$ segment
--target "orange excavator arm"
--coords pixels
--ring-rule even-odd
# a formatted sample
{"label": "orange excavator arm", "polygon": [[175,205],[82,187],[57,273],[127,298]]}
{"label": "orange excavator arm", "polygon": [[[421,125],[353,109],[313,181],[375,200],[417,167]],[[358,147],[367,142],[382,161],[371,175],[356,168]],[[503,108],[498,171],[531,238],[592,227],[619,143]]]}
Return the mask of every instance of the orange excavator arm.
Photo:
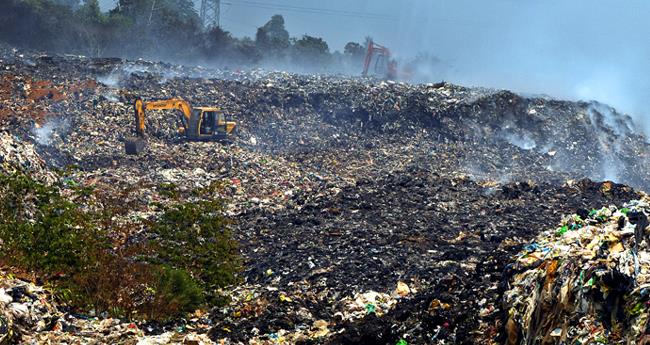
{"label": "orange excavator arm", "polygon": [[379,67],[383,67],[387,70],[382,71],[388,79],[392,80],[397,78],[397,63],[392,58],[390,49],[384,46],[377,44],[370,40],[367,45],[367,50],[364,62],[364,68],[362,73],[363,77],[368,76],[373,60],[375,61],[375,72],[378,72]]}
{"label": "orange excavator arm", "polygon": [[134,102],[136,132],[138,136],[143,137],[145,133],[145,110],[154,110],[177,109],[181,111],[183,115],[182,122],[186,128],[192,114],[192,108],[187,101],[177,98],[155,101],[145,102],[139,98]]}
{"label": "orange excavator arm", "polygon": [[362,74],[364,77],[368,75],[369,70],[373,55],[375,51],[374,42],[370,40],[367,47],[366,55],[364,59],[364,68]]}

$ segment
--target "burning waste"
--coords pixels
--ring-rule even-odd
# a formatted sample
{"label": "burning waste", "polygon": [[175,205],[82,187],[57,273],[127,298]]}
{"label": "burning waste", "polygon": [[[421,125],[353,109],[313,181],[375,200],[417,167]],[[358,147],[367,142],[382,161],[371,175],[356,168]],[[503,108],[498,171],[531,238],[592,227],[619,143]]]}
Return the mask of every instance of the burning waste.
{"label": "burning waste", "polygon": [[[6,226],[0,227],[4,258],[11,262],[0,277],[0,339],[11,342],[200,343],[373,343],[390,344],[506,342],[516,344],[611,341],[643,342],[645,338],[646,300],[644,275],[649,269],[646,250],[648,171],[648,144],[626,116],[599,104],[526,97],[507,91],[471,88],[445,83],[415,85],[374,79],[252,71],[226,71],[153,62],[28,54],[2,48],[3,67],[0,86],[3,132],[0,138],[4,223],[24,230],[22,238]],[[134,105],[138,101],[181,99],[210,116],[213,105],[238,123],[231,142],[194,141],[177,132],[184,114],[167,109],[178,101],[146,108],[146,147],[136,156],[124,153],[124,142],[135,134]],[[33,98],[36,79],[54,93]],[[29,241],[53,234],[41,224],[57,230],[56,241]],[[116,84],[102,77],[125,70]],[[213,129],[198,126],[199,135]]]}

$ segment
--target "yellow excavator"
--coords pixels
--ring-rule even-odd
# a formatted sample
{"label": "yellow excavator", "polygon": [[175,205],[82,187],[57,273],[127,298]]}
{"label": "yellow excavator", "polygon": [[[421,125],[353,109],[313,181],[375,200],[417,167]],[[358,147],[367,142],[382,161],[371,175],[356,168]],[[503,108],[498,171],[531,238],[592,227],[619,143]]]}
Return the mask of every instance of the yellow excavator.
{"label": "yellow excavator", "polygon": [[135,130],[138,137],[125,140],[125,150],[127,154],[138,154],[144,150],[146,144],[145,137],[145,110],[162,110],[175,109],[180,111],[182,115],[180,118],[182,126],[179,128],[179,132],[188,140],[193,141],[223,141],[228,140],[236,128],[237,124],[224,114],[219,108],[213,107],[193,107],[185,100],[178,98],[145,102],[139,98],[134,102],[135,118]]}

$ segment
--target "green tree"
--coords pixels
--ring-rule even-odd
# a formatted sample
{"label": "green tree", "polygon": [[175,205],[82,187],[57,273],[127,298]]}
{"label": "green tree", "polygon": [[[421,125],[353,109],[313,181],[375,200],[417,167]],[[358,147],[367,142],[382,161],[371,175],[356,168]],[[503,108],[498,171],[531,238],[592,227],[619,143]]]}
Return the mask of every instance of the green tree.
{"label": "green tree", "polygon": [[53,2],[53,3],[61,5],[70,7],[73,9],[79,8],[80,2],[79,0],[52,0]]}
{"label": "green tree", "polygon": [[305,67],[324,69],[327,67],[330,59],[329,48],[327,43],[321,38],[305,35],[300,39],[295,41],[292,51],[292,58],[293,62]]}
{"label": "green tree", "polygon": [[349,57],[356,59],[361,59],[365,56],[366,50],[367,48],[356,42],[349,42],[345,45],[344,50],[344,54]]}
{"label": "green tree", "polygon": [[236,56],[242,64],[255,64],[259,62],[262,58],[262,54],[257,46],[253,40],[249,37],[245,37],[237,41],[236,46]]}
{"label": "green tree", "polygon": [[297,63],[314,66],[331,63],[332,59],[326,42],[319,38],[308,36],[291,40],[282,15],[274,15],[268,22],[258,29],[254,41],[249,38],[236,39],[228,32],[219,28],[204,32],[193,0],[119,0],[118,5],[106,14],[100,11],[99,0],[5,0],[0,13],[0,39],[13,46],[57,52],[81,53],[90,56],[119,56],[129,58],[141,57],[194,63],[198,57],[204,57],[209,61],[240,66],[255,65],[265,58],[282,62],[288,57]]}
{"label": "green tree", "polygon": [[206,33],[206,38],[204,42],[204,50],[206,55],[212,59],[218,58],[222,58],[228,55],[233,49],[235,43],[235,39],[231,35],[230,33],[224,30],[219,27],[215,27]]}
{"label": "green tree", "polygon": [[201,35],[202,29],[200,19],[191,0],[160,0],[160,7],[154,11],[150,23],[152,41],[158,57],[158,53],[162,52],[164,56],[173,60],[180,61],[191,61],[197,56],[199,52],[198,48],[201,42]]}
{"label": "green tree", "polygon": [[76,11],[75,16],[77,19],[76,31],[80,39],[81,48],[84,53],[90,56],[102,56],[106,48],[108,41],[107,32],[108,34],[108,17],[101,12],[98,0],[86,0],[84,4]]}
{"label": "green tree", "polygon": [[41,50],[52,51],[74,51],[76,41],[68,39],[73,32],[73,13],[70,7],[58,4],[48,0],[8,0],[2,4],[0,12],[0,40],[19,47],[33,47]]}
{"label": "green tree", "polygon": [[119,0],[117,8],[115,10],[130,18],[135,18],[145,20],[149,17],[155,8],[155,2],[148,0]]}
{"label": "green tree", "polygon": [[122,49],[121,55],[132,57],[164,58],[178,61],[182,61],[198,56],[199,51],[198,47],[202,45],[202,36],[200,19],[191,0],[119,0],[117,8],[111,11],[111,17],[115,16],[117,21],[122,24],[114,35],[120,43],[115,45]]}
{"label": "green tree", "polygon": [[359,73],[362,69],[363,63],[366,53],[367,49],[367,45],[365,46],[356,42],[348,42],[345,46],[343,55],[341,59],[342,64],[348,72],[355,74]]}
{"label": "green tree", "polygon": [[285,56],[287,50],[290,46],[289,34],[285,27],[285,23],[284,18],[280,15],[274,15],[266,24],[258,29],[256,35],[256,44],[266,57],[267,56],[274,58],[281,58]]}

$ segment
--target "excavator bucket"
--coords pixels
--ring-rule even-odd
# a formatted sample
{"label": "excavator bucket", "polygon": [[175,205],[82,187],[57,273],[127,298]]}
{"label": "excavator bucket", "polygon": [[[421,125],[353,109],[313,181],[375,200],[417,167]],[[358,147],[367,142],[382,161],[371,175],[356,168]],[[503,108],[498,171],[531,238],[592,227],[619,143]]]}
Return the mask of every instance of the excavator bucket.
{"label": "excavator bucket", "polygon": [[145,150],[146,146],[146,142],[143,138],[139,137],[130,137],[125,139],[124,144],[125,142],[125,151],[127,155],[137,155],[141,153]]}

